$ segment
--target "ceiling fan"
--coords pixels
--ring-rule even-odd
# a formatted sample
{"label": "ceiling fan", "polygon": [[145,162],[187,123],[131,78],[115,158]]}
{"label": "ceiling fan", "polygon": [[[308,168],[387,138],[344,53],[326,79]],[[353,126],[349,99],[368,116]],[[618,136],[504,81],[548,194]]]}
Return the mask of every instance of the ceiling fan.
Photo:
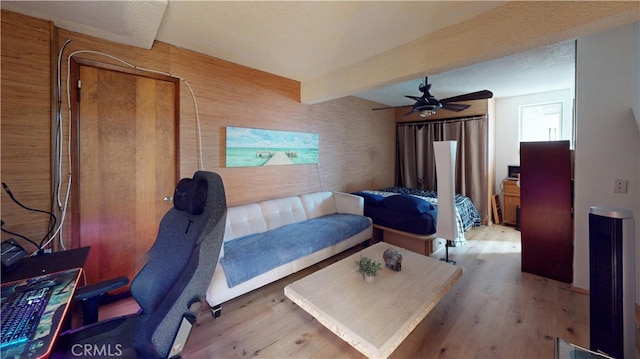
{"label": "ceiling fan", "polygon": [[[440,100],[436,99],[429,91],[432,85],[428,83],[428,77],[425,77],[425,82],[419,86],[419,90],[424,94],[420,97],[407,95],[405,97],[412,99],[416,101],[411,110],[402,116],[406,116],[416,112],[420,112],[420,117],[427,117],[436,113],[437,110],[442,109],[457,112],[467,109],[471,105],[461,104],[456,104],[455,102],[476,100],[492,98],[493,94],[491,91],[485,90],[469,93]],[[382,110],[399,108],[404,106],[396,106],[392,107],[373,108],[372,110]]]}

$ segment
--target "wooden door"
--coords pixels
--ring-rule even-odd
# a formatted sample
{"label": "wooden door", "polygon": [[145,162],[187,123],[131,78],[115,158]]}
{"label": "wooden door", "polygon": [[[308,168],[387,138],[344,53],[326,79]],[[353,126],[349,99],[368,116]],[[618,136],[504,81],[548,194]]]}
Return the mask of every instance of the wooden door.
{"label": "wooden door", "polygon": [[521,209],[522,271],[569,283],[573,280],[573,238],[571,164],[569,141],[552,141],[550,142],[522,142],[520,148],[520,160],[521,171],[520,175]]}
{"label": "wooden door", "polygon": [[145,255],[155,240],[160,220],[172,204],[164,201],[165,196],[171,197],[178,178],[178,164],[177,148],[178,130],[177,125],[179,82],[169,77],[145,74],[87,61],[79,61],[74,64],[72,81],[79,84],[76,94],[75,120],[72,133],[75,138],[73,180],[73,243],[78,246],[92,246],[85,268],[89,284],[119,276],[126,276],[132,279],[145,262]]}

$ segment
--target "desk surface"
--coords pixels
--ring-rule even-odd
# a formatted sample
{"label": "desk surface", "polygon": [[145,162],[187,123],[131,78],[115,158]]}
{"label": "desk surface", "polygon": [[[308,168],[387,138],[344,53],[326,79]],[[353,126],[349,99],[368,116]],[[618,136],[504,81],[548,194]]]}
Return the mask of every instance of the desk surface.
{"label": "desk surface", "polygon": [[[383,358],[389,356],[402,342],[458,280],[462,274],[462,268],[382,242],[365,249],[314,273],[285,287],[285,295],[314,317],[326,327],[369,358]],[[403,255],[402,269],[399,273],[384,267],[372,283],[366,282],[358,271],[355,262],[361,256],[367,256],[384,264],[383,253],[387,248],[394,248]]]}
{"label": "desk surface", "polygon": [[10,283],[3,284],[1,288],[2,308],[4,309],[12,295],[30,286],[46,285],[51,287],[51,295],[46,307],[40,317],[36,331],[29,341],[8,346],[0,349],[0,358],[44,358],[49,355],[62,327],[72,299],[73,294],[81,276],[82,268],[76,268],[63,271],[25,279]]}
{"label": "desk surface", "polygon": [[80,268],[84,267],[90,248],[91,247],[83,247],[81,248],[73,249],[23,258],[19,263],[16,268],[8,272],[2,272],[1,283],[7,283],[23,279],[61,271],[74,268]]}

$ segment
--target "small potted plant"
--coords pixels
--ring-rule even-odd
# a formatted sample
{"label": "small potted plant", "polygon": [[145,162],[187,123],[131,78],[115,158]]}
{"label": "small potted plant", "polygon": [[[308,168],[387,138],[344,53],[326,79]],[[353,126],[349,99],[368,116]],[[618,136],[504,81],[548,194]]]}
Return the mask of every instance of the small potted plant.
{"label": "small potted plant", "polygon": [[368,282],[372,282],[374,278],[378,275],[378,272],[382,267],[381,263],[375,261],[368,257],[364,256],[360,256],[359,260],[355,261],[358,267],[358,272],[362,274],[364,279]]}

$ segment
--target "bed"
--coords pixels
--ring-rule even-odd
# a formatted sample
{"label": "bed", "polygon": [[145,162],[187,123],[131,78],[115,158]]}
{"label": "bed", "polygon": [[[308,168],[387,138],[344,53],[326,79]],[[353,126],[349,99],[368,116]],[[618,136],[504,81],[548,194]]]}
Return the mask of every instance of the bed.
{"label": "bed", "polygon": [[[364,215],[371,218],[375,225],[421,236],[432,235],[436,233],[437,205],[437,195],[436,191],[423,190],[401,187],[390,187],[377,190],[364,190],[353,193],[364,198]],[[458,237],[450,243],[451,247],[467,243],[463,233],[472,227],[481,225],[480,214],[470,198],[460,194],[455,195],[456,218]]]}

